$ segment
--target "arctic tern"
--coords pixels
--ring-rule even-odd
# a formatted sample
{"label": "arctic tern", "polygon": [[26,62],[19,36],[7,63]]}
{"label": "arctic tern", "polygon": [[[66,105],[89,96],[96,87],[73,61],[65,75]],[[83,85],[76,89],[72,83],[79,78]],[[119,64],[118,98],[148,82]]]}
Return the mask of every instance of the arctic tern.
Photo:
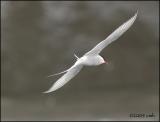
{"label": "arctic tern", "polygon": [[86,53],[81,57],[80,58],[74,54],[77,60],[74,64],[73,66],[72,66],[68,69],[62,72],[58,73],[48,76],[49,77],[60,74],[65,73],[62,77],[61,77],[52,85],[50,89],[42,93],[49,93],[54,91],[60,88],[73,78],[75,76],[79,73],[83,66],[97,66],[102,64],[107,63],[99,54],[104,48],[117,39],[125,32],[130,28],[136,19],[137,17],[138,11],[137,11],[134,16],[129,19],[129,20],[124,23],[119,27],[105,39],[98,44],[92,49],[88,52]]}

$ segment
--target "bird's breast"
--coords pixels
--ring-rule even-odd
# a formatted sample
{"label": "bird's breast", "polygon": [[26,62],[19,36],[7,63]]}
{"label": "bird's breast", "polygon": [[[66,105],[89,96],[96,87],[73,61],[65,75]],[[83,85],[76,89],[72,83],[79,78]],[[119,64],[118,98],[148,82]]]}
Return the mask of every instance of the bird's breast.
{"label": "bird's breast", "polygon": [[97,62],[97,58],[93,56],[84,56],[78,60],[84,65],[89,66],[97,66],[98,65]]}

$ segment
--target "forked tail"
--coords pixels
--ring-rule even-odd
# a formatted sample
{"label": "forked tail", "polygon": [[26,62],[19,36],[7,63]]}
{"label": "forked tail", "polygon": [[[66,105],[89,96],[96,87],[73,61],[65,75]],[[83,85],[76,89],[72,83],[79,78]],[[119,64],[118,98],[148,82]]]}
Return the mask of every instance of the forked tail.
{"label": "forked tail", "polygon": [[63,71],[59,73],[57,73],[47,76],[48,77],[59,75],[67,72],[69,70],[64,70],[66,71]]}
{"label": "forked tail", "polygon": [[[66,70],[59,73],[56,73],[48,76],[46,77],[50,77],[62,74],[67,72],[69,69]],[[75,53],[74,56],[75,56],[78,61],[79,59],[79,58]]]}
{"label": "forked tail", "polygon": [[78,61],[79,58],[75,53],[74,55]]}

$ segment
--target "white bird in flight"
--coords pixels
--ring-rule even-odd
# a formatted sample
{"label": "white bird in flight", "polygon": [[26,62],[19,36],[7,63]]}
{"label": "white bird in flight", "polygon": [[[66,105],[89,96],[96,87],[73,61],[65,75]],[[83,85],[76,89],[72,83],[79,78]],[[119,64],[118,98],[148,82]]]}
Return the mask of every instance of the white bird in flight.
{"label": "white bird in flight", "polygon": [[54,83],[50,89],[42,93],[49,93],[54,91],[60,88],[64,85],[75,76],[77,75],[84,65],[85,66],[97,66],[102,64],[107,63],[99,54],[102,50],[112,42],[119,38],[120,36],[130,28],[136,19],[138,12],[139,11],[137,11],[134,16],[129,19],[129,20],[124,23],[119,27],[104,40],[102,41],[93,48],[93,49],[86,53],[80,58],[78,57],[74,54],[77,60],[74,64],[73,66],[72,66],[68,69],[62,72],[58,73],[48,76],[48,77],[65,73],[62,77],[61,77]]}

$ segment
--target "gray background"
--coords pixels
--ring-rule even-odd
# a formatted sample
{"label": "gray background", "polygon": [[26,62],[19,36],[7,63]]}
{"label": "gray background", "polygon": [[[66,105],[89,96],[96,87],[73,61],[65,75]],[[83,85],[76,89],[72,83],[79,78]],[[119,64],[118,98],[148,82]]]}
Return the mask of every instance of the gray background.
{"label": "gray background", "polygon": [[[159,70],[158,53],[159,47],[159,2],[124,2],[120,1],[116,2],[73,2],[69,1],[63,2],[15,2],[1,2],[1,90],[1,114],[2,120],[158,120],[159,110],[158,100]],[[121,37],[115,42],[108,46],[101,54],[109,63],[108,65],[103,65],[96,67],[86,67],[72,80],[60,89],[55,92],[48,94],[42,94],[61,76],[57,76],[50,78],[46,78],[48,75],[62,71],[70,67],[76,60],[73,54],[75,53],[80,57],[98,43],[104,39],[113,31],[124,22],[134,15],[137,10],[139,10],[138,18],[130,29]],[[142,113],[146,115],[154,113],[155,117],[146,118],[129,118],[130,113]]]}

